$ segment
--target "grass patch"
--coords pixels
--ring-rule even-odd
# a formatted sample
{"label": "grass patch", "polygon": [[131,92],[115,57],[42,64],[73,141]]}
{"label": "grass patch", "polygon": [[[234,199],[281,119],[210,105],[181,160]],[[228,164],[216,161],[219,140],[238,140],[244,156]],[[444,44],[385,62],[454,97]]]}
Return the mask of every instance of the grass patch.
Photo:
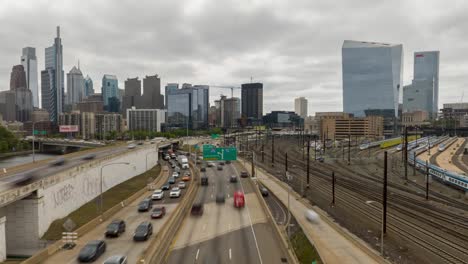
{"label": "grass patch", "polygon": [[295,232],[291,237],[291,243],[294,249],[296,255],[299,261],[299,263],[308,264],[313,263],[311,262],[315,260],[317,264],[322,263],[322,262],[318,253],[316,250],[309,241],[301,229]]}
{"label": "grass patch", "polygon": [[[155,179],[160,174],[161,167],[158,165],[146,172],[130,179],[117,185],[103,193],[103,211],[107,210],[129,197],[146,186],[150,178]],[[63,223],[70,217],[76,225],[76,229],[80,227],[99,216],[99,195],[98,197],[85,204],[65,217],[54,221],[41,239],[46,240],[58,240],[62,238],[62,232],[67,232],[63,227]]]}

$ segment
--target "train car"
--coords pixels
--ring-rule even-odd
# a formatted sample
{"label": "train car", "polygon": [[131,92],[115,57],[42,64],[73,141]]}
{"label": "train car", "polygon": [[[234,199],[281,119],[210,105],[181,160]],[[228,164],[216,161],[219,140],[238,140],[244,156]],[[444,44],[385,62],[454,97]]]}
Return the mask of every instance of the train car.
{"label": "train car", "polygon": [[438,148],[438,151],[441,152],[445,151],[446,147],[447,146],[443,143],[441,143]]}

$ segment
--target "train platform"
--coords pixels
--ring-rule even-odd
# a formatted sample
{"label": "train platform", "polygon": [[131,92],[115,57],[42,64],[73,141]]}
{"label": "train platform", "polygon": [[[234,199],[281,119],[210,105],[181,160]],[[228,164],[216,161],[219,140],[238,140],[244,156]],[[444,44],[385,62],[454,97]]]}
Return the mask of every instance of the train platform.
{"label": "train platform", "polygon": [[[295,192],[291,190],[289,205],[292,214],[295,218],[308,238],[315,247],[324,263],[390,263],[379,255],[379,253],[372,249],[364,242],[346,230],[340,227],[331,219],[319,207],[313,206],[307,201],[303,199]],[[281,201],[287,206],[288,202],[288,186],[271,175],[257,167],[257,179],[266,187]],[[308,209],[312,209],[320,215],[320,220],[316,222],[312,223],[306,219],[305,214]]]}
{"label": "train platform", "polygon": [[463,147],[465,142],[465,138],[458,138],[458,140],[454,143],[447,149],[437,156],[436,160],[439,166],[440,167],[449,171],[461,174],[465,172],[464,171],[463,168],[459,168],[459,167],[452,163],[452,159],[457,152],[458,148]]}

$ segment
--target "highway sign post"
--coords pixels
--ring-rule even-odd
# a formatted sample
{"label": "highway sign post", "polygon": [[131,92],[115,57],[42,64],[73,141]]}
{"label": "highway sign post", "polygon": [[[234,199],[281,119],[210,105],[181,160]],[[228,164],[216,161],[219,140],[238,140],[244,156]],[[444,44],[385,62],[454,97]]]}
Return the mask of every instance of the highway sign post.
{"label": "highway sign post", "polygon": [[206,160],[237,160],[237,148],[233,147],[217,147],[213,145],[203,145],[203,159]]}

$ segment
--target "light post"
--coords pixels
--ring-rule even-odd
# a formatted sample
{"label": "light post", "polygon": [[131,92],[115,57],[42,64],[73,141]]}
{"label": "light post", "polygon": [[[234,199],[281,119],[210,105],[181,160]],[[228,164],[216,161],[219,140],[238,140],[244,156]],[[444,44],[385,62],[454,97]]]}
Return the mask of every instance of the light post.
{"label": "light post", "polygon": [[[383,204],[380,205],[382,205],[382,211],[381,228],[381,242],[380,253],[383,258],[384,254],[384,215]],[[373,200],[368,200],[368,201],[364,202],[369,205],[373,203],[381,204]]]}
{"label": "light post", "polygon": [[291,184],[292,176],[286,169],[285,174],[286,178],[288,182],[288,191],[287,208],[288,212],[287,229],[288,243],[288,247],[291,248],[290,233],[291,235],[290,228],[290,221],[291,217],[290,204],[290,200]]}
{"label": "light post", "polygon": [[116,163],[111,163],[103,165],[100,170],[100,218],[102,222],[103,206],[103,168],[112,165],[120,165],[118,164],[126,165],[130,165],[130,163],[126,162],[114,162]]}
{"label": "light post", "polygon": [[35,132],[34,134],[35,130],[35,122],[33,122],[32,125],[32,154],[33,164],[35,161]]}

